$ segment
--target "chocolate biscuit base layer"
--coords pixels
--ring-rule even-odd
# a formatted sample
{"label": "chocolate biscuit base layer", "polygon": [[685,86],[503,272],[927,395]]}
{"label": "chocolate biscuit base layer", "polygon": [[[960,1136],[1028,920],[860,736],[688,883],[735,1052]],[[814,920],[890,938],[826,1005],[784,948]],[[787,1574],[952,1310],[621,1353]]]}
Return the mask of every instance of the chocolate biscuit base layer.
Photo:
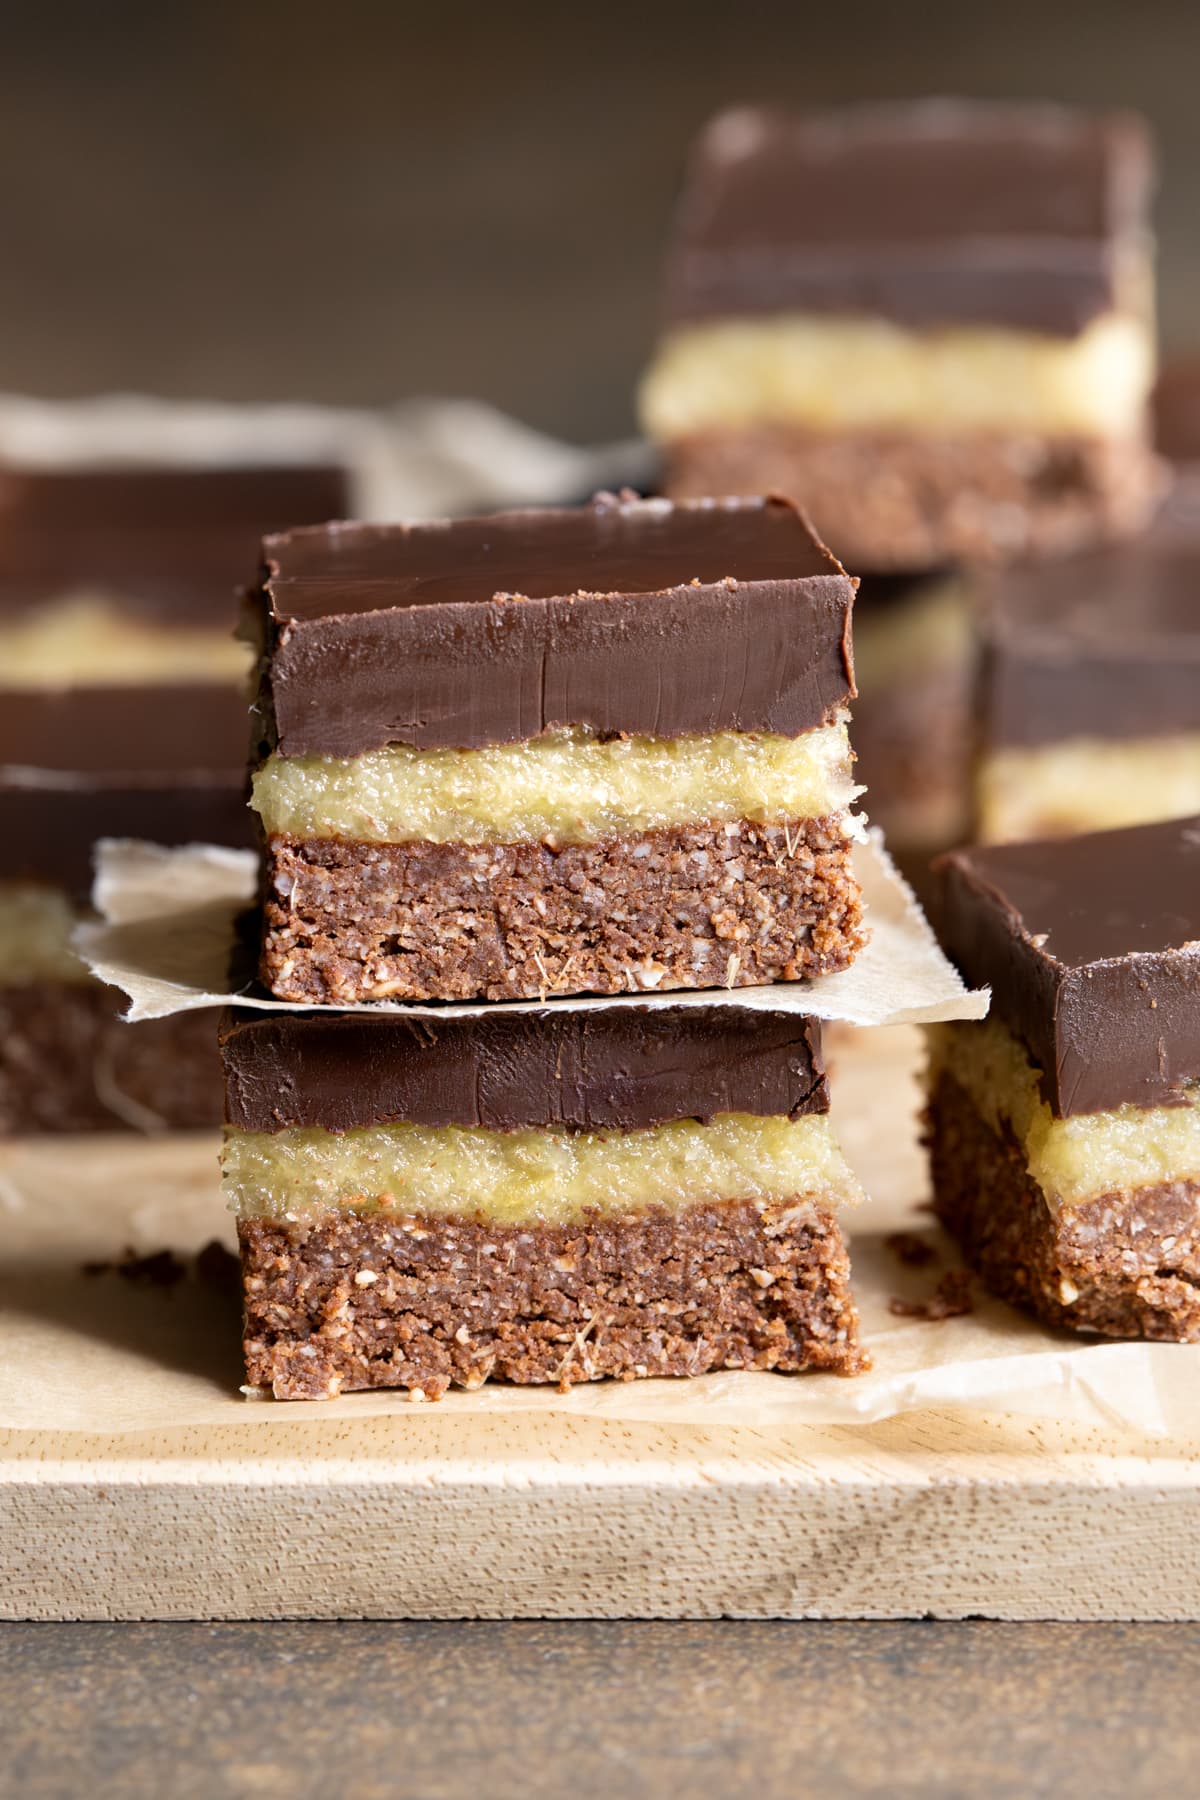
{"label": "chocolate biscuit base layer", "polygon": [[1053,1212],[1029,1172],[1014,1136],[998,1136],[953,1077],[941,1075],[932,1094],[926,1124],[936,1212],[992,1292],[1050,1324],[1109,1336],[1175,1341],[1200,1341],[1200,1183],[1184,1180],[1099,1196]]}
{"label": "chocolate biscuit base layer", "polygon": [[874,431],[841,434],[766,423],[695,434],[667,445],[664,487],[673,498],[780,491],[798,498],[823,534],[855,566],[880,570],[929,568],[956,561],[990,561],[1022,555],[1057,554],[1132,532],[1145,522],[1160,490],[1159,467],[1144,443],[1095,437],[1055,438],[995,433],[948,435]]}
{"label": "chocolate biscuit base layer", "polygon": [[245,1292],[245,1353],[248,1381],[282,1399],[316,1399],[364,1388],[403,1387],[439,1398],[451,1385],[475,1389],[488,1379],[566,1387],[606,1377],[691,1376],[718,1369],[857,1372],[864,1367],[845,1244],[831,1214],[803,1200],[788,1208],[738,1200],[553,1227],[499,1226],[480,1221],[342,1213],[310,1224],[248,1219],[239,1225]]}
{"label": "chocolate biscuit base layer", "polygon": [[841,817],[769,825],[746,822],[666,828],[580,845],[365,844],[331,839],[268,839],[261,977],[275,997],[296,1002],[345,1004],[383,998],[414,1000],[515,1000],[554,995],[755,985],[823,974],[849,965],[865,938],[860,894]]}
{"label": "chocolate biscuit base layer", "polygon": [[183,1012],[165,1019],[128,1024],[119,1017],[124,1001],[116,991],[82,980],[0,987],[0,1135],[26,1135],[128,1129],[143,1130],[209,1128],[219,1125],[222,1111],[222,1080],[212,1015]]}

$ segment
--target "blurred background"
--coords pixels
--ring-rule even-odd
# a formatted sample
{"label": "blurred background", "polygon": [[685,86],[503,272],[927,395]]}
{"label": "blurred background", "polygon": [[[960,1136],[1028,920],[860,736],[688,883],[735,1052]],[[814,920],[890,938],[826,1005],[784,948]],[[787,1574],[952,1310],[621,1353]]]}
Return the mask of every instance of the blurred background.
{"label": "blurred background", "polygon": [[625,432],[632,424],[632,387],[654,330],[658,259],[686,142],[708,113],[729,100],[768,98],[800,104],[937,92],[1134,105],[1155,124],[1164,171],[1160,207],[1163,326],[1168,347],[1200,342],[1200,7],[1178,0],[886,4],[768,5],[759,0],[662,6],[466,5],[350,0],[337,8],[302,0],[159,0],[157,4],[7,6],[0,99],[0,388],[64,397],[117,388],[234,400],[294,397],[365,404],[430,393],[479,395],[539,426],[581,440]]}

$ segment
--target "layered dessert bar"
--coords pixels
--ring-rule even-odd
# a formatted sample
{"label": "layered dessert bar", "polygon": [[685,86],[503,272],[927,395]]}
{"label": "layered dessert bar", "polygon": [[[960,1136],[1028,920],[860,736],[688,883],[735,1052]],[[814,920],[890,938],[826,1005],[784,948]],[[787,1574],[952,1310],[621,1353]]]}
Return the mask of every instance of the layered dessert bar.
{"label": "layered dessert bar", "polygon": [[1165,502],[1150,528],[1135,539],[1056,561],[1015,567],[995,574],[981,592],[980,742],[976,784],[977,835],[985,841],[1006,841],[1120,827],[1200,811],[1200,497],[1181,483]]}
{"label": "layered dessert bar", "polygon": [[368,1000],[514,1000],[566,994],[750,985],[804,977],[846,967],[865,937],[850,850],[857,827],[845,708],[854,691],[849,627],[854,585],[793,505],[779,500],[686,504],[602,495],[589,506],[411,526],[349,526],[292,532],[266,540],[263,582],[250,603],[261,668],[258,713],[263,739],[252,791],[265,842],[263,983],[282,1000],[343,1005]]}
{"label": "layered dessert bar", "polygon": [[350,509],[347,472],[336,467],[16,467],[0,465],[0,690],[142,682],[238,682],[246,675],[247,653],[233,638],[237,592],[265,531],[342,516]]}
{"label": "layered dessert bar", "polygon": [[372,1386],[411,1388],[431,1398],[492,1379],[566,1386],[603,1377],[684,1376],[719,1369],[855,1371],[864,1365],[837,1207],[860,1196],[831,1132],[818,1025],[793,1014],[733,1012],[704,1005],[650,1010],[635,1003],[586,1012],[549,1009],[423,1024],[384,1014],[224,1014],[220,1029],[226,1088],[225,1194],[238,1219],[244,1289],[247,1380],[279,1398],[315,1399]]}
{"label": "layered dessert bar", "polygon": [[1134,528],[1148,512],[1156,480],[1145,419],[1154,366],[1149,145],[1139,121],[1045,106],[927,101],[796,116],[746,109],[721,114],[702,135],[692,157],[668,257],[664,331],[641,393],[642,422],[666,455],[666,490],[677,497],[782,490],[802,500],[824,536],[856,570],[932,570],[951,562],[1062,550]]}
{"label": "layered dessert bar", "polygon": [[923,861],[968,836],[975,731],[973,721],[976,649],[969,584],[954,573],[867,575],[861,580],[854,607],[855,672],[858,694],[854,709],[855,770],[868,791],[871,821],[884,829],[891,852]]}
{"label": "layered dessert bar", "polygon": [[244,792],[246,704],[232,688],[186,684],[176,687],[112,687],[59,692],[14,692],[0,711],[0,1128],[4,1135],[128,1128],[151,1130],[218,1125],[221,1117],[221,1079],[211,1016],[196,1012],[129,1026],[121,1021],[122,996],[92,979],[71,948],[71,931],[87,913],[95,838],[129,836],[171,845],[195,841],[250,847],[254,837]]}
{"label": "layered dessert bar", "polygon": [[970,849],[941,860],[940,932],[945,947],[970,983],[993,986],[992,1014],[985,1022],[936,1026],[930,1033],[928,1132],[935,1208],[993,1291],[1055,1325],[1119,1336],[1200,1340],[1200,817],[1052,842]]}

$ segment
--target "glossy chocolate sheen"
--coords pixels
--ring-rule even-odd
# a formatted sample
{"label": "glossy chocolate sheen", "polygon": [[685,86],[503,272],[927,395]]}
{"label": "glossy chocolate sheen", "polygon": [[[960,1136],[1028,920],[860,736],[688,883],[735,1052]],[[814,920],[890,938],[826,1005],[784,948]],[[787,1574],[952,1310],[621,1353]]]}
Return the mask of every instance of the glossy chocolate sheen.
{"label": "glossy chocolate sheen", "polygon": [[1151,148],[1142,123],[1128,116],[1093,116],[1058,107],[935,100],[795,116],[748,108],[719,115],[703,133],[692,155],[668,263],[666,309],[669,322],[788,311],[881,316],[910,327],[988,323],[1070,337],[1120,302],[1118,252],[1143,235],[1153,174]]}
{"label": "glossy chocolate sheen", "polygon": [[128,837],[168,845],[211,843],[247,849],[256,846],[254,816],[247,807],[242,779],[231,775],[186,784],[134,785],[16,785],[0,782],[0,881],[30,881],[64,888],[82,904],[91,890],[93,844],[101,837]]}
{"label": "glossy chocolate sheen", "polygon": [[983,740],[990,747],[1032,747],[1082,737],[1118,740],[1200,731],[1200,493],[1190,504],[1182,483],[1151,527],[1138,538],[1074,556],[1011,568],[988,579],[981,590]]}
{"label": "glossy chocolate sheen", "polygon": [[418,1021],[375,1014],[267,1014],[227,1009],[220,1028],[228,1124],[249,1131],[275,1131],[298,1125],[336,1130],[396,1122],[505,1130],[552,1125],[578,1131],[643,1128],[680,1118],[704,1118],[727,1112],[793,1116],[829,1110],[818,1023],[793,1014],[744,1012],[704,1006],[655,1010],[630,1004],[586,1012],[549,1009],[524,1014],[501,1010],[484,1018]]}
{"label": "glossy chocolate sheen", "polygon": [[1046,842],[967,849],[940,859],[935,866],[939,887],[936,922],[943,945],[970,985],[992,985],[992,1011],[1025,1046],[1040,1070],[1043,1095],[1057,1117],[1108,1110],[1129,1103],[1146,1108],[1180,1102],[1186,1084],[1200,1080],[1200,817]]}
{"label": "glossy chocolate sheen", "polygon": [[244,775],[249,737],[249,703],[236,688],[215,683],[197,683],[17,691],[5,695],[0,710],[0,774],[20,768],[87,777],[90,785],[162,785],[210,783],[215,772],[238,784]]}
{"label": "glossy chocolate sheen", "polygon": [[266,532],[345,516],[351,506],[348,472],[339,467],[287,466],[44,469],[0,467],[0,617],[73,593],[100,594],[139,614],[160,620],[183,616],[181,622],[234,622],[237,595]]}
{"label": "glossy chocolate sheen", "polygon": [[854,584],[791,502],[780,499],[680,503],[604,495],[583,508],[514,512],[485,518],[407,526],[332,526],[268,539],[258,607],[266,657],[261,706],[266,739],[284,755],[352,756],[394,742],[429,747],[475,747],[528,739],[555,725],[667,737],[734,729],[797,735],[827,721],[854,692],[849,630]]}

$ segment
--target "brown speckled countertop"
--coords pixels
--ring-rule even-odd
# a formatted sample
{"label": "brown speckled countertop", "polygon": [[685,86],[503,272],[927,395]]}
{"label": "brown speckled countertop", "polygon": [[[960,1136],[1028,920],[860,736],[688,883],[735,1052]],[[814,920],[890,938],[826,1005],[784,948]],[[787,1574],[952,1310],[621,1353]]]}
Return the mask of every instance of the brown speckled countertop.
{"label": "brown speckled countertop", "polygon": [[857,1795],[1132,1796],[1189,1792],[1200,1755],[1200,1625],[782,1624],[728,1623],[468,1623],[16,1625],[0,1626],[0,1792],[32,1800],[53,1796],[236,1796],[446,1800],[571,1795],[570,1799],[753,1795],[758,1800]]}

